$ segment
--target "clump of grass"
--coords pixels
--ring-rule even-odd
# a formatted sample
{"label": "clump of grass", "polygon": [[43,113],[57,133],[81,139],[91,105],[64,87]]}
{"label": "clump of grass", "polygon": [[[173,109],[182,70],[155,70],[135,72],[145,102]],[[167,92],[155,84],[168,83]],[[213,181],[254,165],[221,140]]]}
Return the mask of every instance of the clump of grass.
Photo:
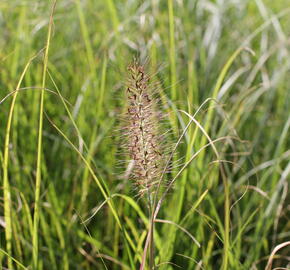
{"label": "clump of grass", "polygon": [[[290,169],[289,158],[289,79],[289,10],[282,1],[224,1],[223,5],[215,1],[141,1],[61,1],[56,8],[55,25],[49,24],[49,11],[53,1],[14,1],[0,1],[1,52],[0,57],[0,123],[1,200],[0,215],[0,269],[112,269],[148,269],[154,255],[156,268],[162,270],[185,269],[252,269],[289,268],[288,256],[289,252],[288,181]],[[156,90],[149,77],[146,90],[153,98],[157,128],[152,134],[161,134],[160,129],[159,100],[172,116],[166,127],[174,131],[174,139],[183,132],[176,144],[169,142],[177,157],[164,159],[163,137],[157,141],[157,149],[161,154],[160,166],[165,169],[157,186],[153,178],[150,186],[137,184],[132,168],[130,178],[138,191],[139,201],[128,195],[129,181],[124,181],[119,185],[114,174],[116,161],[115,154],[119,148],[108,133],[113,132],[120,118],[116,107],[129,108],[129,100],[124,98],[116,103],[114,91],[120,89],[123,76],[119,73],[133,53],[150,57],[150,73],[156,71],[157,63],[164,63],[164,73],[154,75],[153,81],[160,81],[161,89]],[[35,59],[23,73],[29,59],[45,46],[49,50],[46,69],[43,61]],[[186,162],[165,177],[168,167],[182,161]],[[84,227],[78,216],[85,219],[93,213],[95,219]],[[150,216],[145,217],[148,210],[147,193],[154,201]],[[236,143],[224,136],[238,134],[242,141]],[[39,94],[45,84],[44,105],[40,106]],[[255,56],[245,53],[240,48],[249,47],[255,52]],[[52,28],[50,45],[46,44],[48,27]],[[135,162],[127,146],[127,156],[132,166]],[[226,181],[221,180],[221,166],[225,167]],[[216,146],[219,157],[208,148]],[[166,196],[174,183],[176,187],[170,196]],[[193,232],[198,244],[193,244],[193,237],[187,238]],[[43,113],[42,130],[39,124]],[[55,90],[59,95],[48,95]],[[248,141],[247,146],[242,146],[243,141]]]}

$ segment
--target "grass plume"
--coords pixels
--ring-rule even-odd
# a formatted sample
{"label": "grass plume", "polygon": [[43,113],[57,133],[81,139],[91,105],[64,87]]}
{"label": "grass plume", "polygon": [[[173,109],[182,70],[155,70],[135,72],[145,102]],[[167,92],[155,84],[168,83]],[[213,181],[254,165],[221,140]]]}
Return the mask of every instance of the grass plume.
{"label": "grass plume", "polygon": [[126,137],[126,146],[130,158],[133,162],[133,169],[131,173],[131,178],[138,191],[141,196],[147,194],[149,202],[152,203],[152,196],[162,172],[164,164],[164,154],[162,144],[162,140],[163,136],[160,133],[161,129],[159,123],[161,115],[157,108],[157,103],[153,95],[153,91],[149,81],[150,81],[150,77],[145,72],[144,66],[139,64],[136,59],[134,62],[128,66],[129,77],[126,91],[127,95],[127,106],[128,106],[126,114],[127,118]]}

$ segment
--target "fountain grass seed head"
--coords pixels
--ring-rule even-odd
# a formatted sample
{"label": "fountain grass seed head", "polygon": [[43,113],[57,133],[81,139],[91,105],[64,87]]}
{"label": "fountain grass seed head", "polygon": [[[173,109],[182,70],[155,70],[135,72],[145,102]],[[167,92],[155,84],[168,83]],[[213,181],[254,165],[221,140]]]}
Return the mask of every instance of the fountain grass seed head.
{"label": "fountain grass seed head", "polygon": [[128,67],[129,76],[127,81],[126,96],[127,101],[126,120],[125,135],[126,139],[125,146],[129,157],[133,163],[133,167],[131,171],[130,177],[140,196],[147,195],[149,199],[150,199],[156,190],[157,185],[163,171],[166,159],[164,140],[165,136],[162,133],[162,127],[161,122],[162,118],[162,114],[158,107],[157,100],[154,93],[154,86],[150,82],[150,78],[146,73],[143,65],[141,65],[135,60]]}

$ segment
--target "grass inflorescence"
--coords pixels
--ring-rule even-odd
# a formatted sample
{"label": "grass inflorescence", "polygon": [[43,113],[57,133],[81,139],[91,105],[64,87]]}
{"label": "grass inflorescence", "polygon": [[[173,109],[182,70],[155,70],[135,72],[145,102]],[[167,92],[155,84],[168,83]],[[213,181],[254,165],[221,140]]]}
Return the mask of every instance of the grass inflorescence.
{"label": "grass inflorescence", "polygon": [[135,60],[128,68],[129,73],[126,91],[127,105],[127,113],[126,111],[127,124],[124,135],[125,135],[126,139],[125,151],[128,150],[129,157],[133,162],[133,167],[131,175],[134,186],[137,188],[139,195],[146,195],[151,203],[157,185],[162,173],[165,164],[167,149],[165,149],[165,137],[161,127],[162,115],[161,111],[158,108],[156,97],[154,97],[154,88],[150,82],[150,78],[145,72],[144,66],[140,64]]}
{"label": "grass inflorescence", "polygon": [[[149,269],[264,270],[289,268],[289,176],[290,170],[289,157],[290,101],[289,66],[290,6],[284,1],[255,0],[201,1],[148,0],[116,1],[70,0],[54,1],[1,0],[0,5],[0,149],[0,269],[66,270],[75,269]],[[118,168],[120,143],[125,144],[121,154],[125,161],[125,171]],[[150,59],[147,65],[134,60],[124,72],[134,55],[139,55],[141,59]],[[121,132],[120,139],[110,135]],[[122,132],[115,129],[123,122]],[[121,92],[124,96],[117,100]]]}

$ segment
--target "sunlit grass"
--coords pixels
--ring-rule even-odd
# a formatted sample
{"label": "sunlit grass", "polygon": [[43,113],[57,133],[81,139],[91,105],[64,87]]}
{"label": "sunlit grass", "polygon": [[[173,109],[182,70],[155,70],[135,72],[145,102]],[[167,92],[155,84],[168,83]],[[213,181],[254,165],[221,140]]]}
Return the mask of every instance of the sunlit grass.
{"label": "sunlit grass", "polygon": [[162,198],[167,186],[161,189],[154,233],[155,251],[155,265],[162,269],[241,269],[249,270],[288,267],[290,226],[289,219],[289,162],[290,94],[289,69],[290,4],[283,1],[256,0],[202,1],[129,1],[67,0],[57,1],[54,13],[49,20],[54,1],[2,0],[0,4],[0,124],[1,199],[0,230],[0,269],[139,269],[141,263],[150,224],[146,202],[138,197],[131,182],[123,177],[126,169],[119,155],[123,138],[120,131],[120,118],[125,108],[124,95],[128,64],[136,57],[145,62],[154,82],[158,84],[157,95],[162,108],[168,115],[169,142],[176,151],[170,163],[174,168],[165,176],[169,193]]}

